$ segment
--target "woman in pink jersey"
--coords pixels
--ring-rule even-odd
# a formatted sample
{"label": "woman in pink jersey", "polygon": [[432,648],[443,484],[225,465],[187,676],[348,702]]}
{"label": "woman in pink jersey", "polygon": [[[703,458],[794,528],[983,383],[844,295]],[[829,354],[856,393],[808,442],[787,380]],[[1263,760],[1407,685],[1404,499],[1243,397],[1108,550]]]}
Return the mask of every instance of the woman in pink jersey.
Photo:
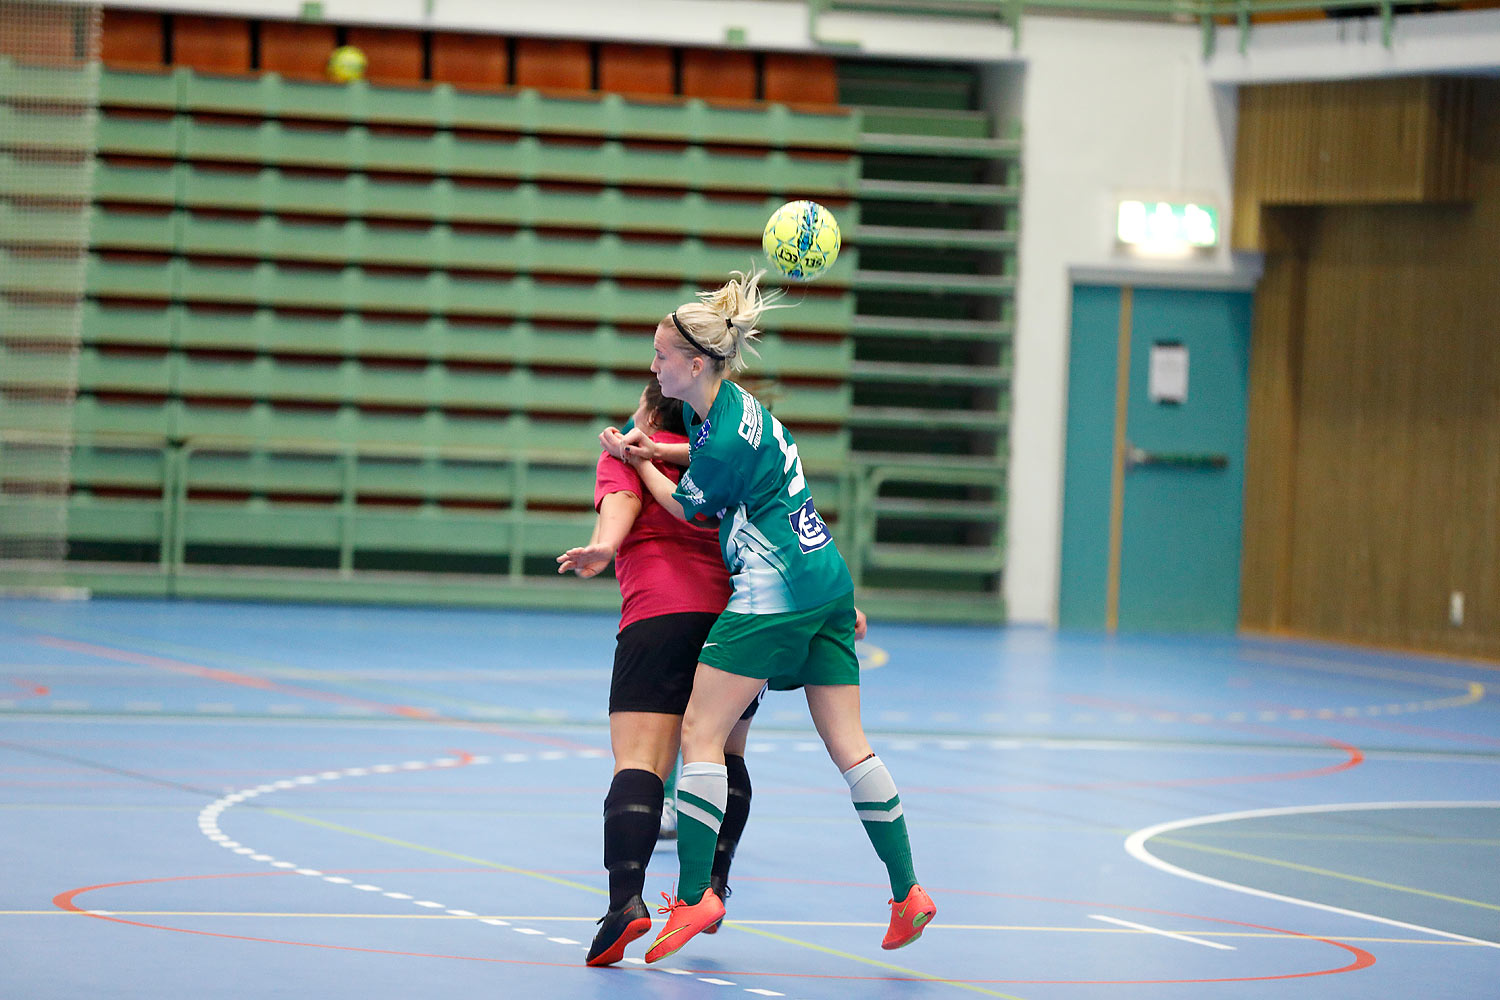
{"label": "woman in pink jersey", "polygon": [[[592,966],[610,965],[622,959],[625,945],[649,931],[652,921],[642,896],[645,873],[657,839],[664,798],[664,780],[678,757],[682,722],[702,644],[729,597],[730,587],[715,529],[691,527],[659,507],[630,465],[604,452],[597,465],[595,499],[598,517],[592,542],[558,556],[559,570],[592,578],[614,560],[622,597],[622,610],[610,690],[609,713],[614,775],[605,803],[605,864],[609,878],[610,905],[585,961]],[[713,881],[726,894],[729,863],[748,816],[751,788],[743,757],[749,722],[759,704],[753,700],[725,743],[730,795],[714,858]],[[687,458],[681,401],[665,399],[654,377],[643,392],[633,422],[651,441]],[[674,482],[682,473],[681,467],[660,461],[656,465]]]}

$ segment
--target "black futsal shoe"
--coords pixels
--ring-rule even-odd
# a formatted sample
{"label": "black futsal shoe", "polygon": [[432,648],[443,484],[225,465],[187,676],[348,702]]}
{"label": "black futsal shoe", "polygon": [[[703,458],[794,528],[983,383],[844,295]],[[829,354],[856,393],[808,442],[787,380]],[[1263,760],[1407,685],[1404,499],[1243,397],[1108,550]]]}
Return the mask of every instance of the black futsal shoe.
{"label": "black futsal shoe", "polygon": [[638,894],[619,909],[610,911],[597,922],[601,925],[589,950],[586,962],[588,966],[600,967],[615,964],[622,959],[627,945],[648,932],[652,925],[648,908]]}

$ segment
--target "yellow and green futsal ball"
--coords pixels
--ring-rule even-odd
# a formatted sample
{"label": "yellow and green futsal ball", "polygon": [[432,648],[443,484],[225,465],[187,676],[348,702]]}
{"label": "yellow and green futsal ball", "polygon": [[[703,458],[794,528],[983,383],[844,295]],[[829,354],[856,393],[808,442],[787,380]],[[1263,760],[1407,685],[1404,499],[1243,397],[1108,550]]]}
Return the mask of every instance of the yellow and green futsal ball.
{"label": "yellow and green futsal ball", "polygon": [[365,76],[368,64],[367,55],[359,48],[348,44],[334,49],[330,55],[327,66],[328,77],[334,82],[345,83],[361,79]]}
{"label": "yellow and green futsal ball", "polygon": [[800,281],[810,281],[824,273],[836,260],[841,244],[840,228],[834,215],[825,207],[815,202],[803,200],[785,203],[773,213],[766,224],[763,235],[763,247],[773,267],[787,277]]}

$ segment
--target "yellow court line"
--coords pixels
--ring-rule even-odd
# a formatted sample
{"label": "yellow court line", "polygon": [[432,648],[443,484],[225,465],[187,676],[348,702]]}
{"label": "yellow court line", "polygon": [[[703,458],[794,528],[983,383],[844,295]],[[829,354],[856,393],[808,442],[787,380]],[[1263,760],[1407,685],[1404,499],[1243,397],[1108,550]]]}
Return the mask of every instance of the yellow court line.
{"label": "yellow court line", "polygon": [[[608,892],[595,887],[535,871],[507,865],[355,829],[279,809],[268,809],[269,814],[375,841],[534,878],[606,897]],[[750,933],[843,958],[847,960],[938,983],[942,983],[1009,1000],[1023,1000],[1012,995],[998,992],[881,962],[746,926],[739,922],[725,923]]]}
{"label": "yellow court line", "polygon": [[[1490,657],[1451,653],[1371,642],[1364,642],[1340,639],[1338,645],[1387,655],[1394,654],[1419,657],[1456,665],[1492,671],[1500,669],[1500,660]],[[1295,632],[1285,629],[1259,628],[1242,628],[1238,631],[1245,637],[1300,642],[1318,642],[1320,637]]]}
{"label": "yellow court line", "polygon": [[1467,692],[1463,704],[1469,704],[1483,699],[1486,693],[1484,684],[1462,678],[1398,668],[1378,667],[1307,655],[1277,651],[1247,650],[1240,653],[1243,659],[1299,669],[1312,669],[1337,674],[1461,689]]}
{"label": "yellow court line", "polygon": [[[1126,935],[1146,935],[1156,933],[1123,928],[1022,925],[970,925],[944,923],[933,928],[939,931],[970,930],[1008,932]],[[1196,928],[1187,928],[1177,932],[1207,938],[1266,939],[1293,943],[1312,942],[1320,943],[1325,939],[1309,934],[1297,934],[1278,932],[1264,932],[1206,931]],[[1489,947],[1482,942],[1421,938],[1359,937],[1341,934],[1328,939],[1346,943],[1373,943]],[[790,921],[726,920],[724,925],[749,930],[746,924],[761,925],[798,924]],[[800,926],[828,926],[879,927],[884,925],[872,924],[802,922]]]}
{"label": "yellow court line", "polygon": [[521,875],[579,890],[600,896],[608,896],[607,891],[596,887],[536,871],[513,866],[364,831],[280,809],[267,809],[268,814],[374,841],[494,869],[513,874]]}
{"label": "yellow court line", "polygon": [[741,922],[726,921],[724,926],[731,926],[755,935],[787,944],[819,952],[843,959],[931,982],[943,984],[1007,1000],[1023,1000],[1013,995],[984,988],[973,984],[956,981],[860,956],[748,926]]}
{"label": "yellow court line", "polygon": [[1500,905],[1430,891],[1282,860],[1170,838],[1162,837],[1161,842],[1200,851],[1342,880],[1405,893],[1492,910],[1500,911]]}

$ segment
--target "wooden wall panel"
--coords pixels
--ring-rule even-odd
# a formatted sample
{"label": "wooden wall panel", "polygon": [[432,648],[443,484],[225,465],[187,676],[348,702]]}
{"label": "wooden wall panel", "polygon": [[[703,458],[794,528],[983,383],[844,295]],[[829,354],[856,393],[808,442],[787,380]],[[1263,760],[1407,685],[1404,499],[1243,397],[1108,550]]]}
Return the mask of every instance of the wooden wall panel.
{"label": "wooden wall panel", "polygon": [[735,50],[684,49],[682,53],[682,70],[681,91],[684,96],[728,100],[754,100],[757,96],[757,68],[754,53]]}
{"label": "wooden wall panel", "polygon": [[1459,201],[1467,199],[1468,137],[1473,90],[1472,80],[1455,77],[1401,77],[1384,79],[1263,85],[1241,88],[1235,182],[1235,215],[1231,242],[1237,249],[1262,250],[1259,207],[1273,205],[1387,204]]}
{"label": "wooden wall panel", "polygon": [[347,31],[347,43],[364,51],[368,61],[366,77],[370,82],[378,84],[417,84],[423,81],[424,59],[422,39],[420,32],[409,30],[363,27],[349,27]]}
{"label": "wooden wall panel", "polygon": [[599,89],[608,92],[640,96],[669,96],[675,93],[675,69],[672,49],[662,46],[604,44],[599,49]]}
{"label": "wooden wall panel", "polygon": [[433,82],[446,82],[462,88],[491,90],[505,87],[509,81],[509,56],[507,43],[504,38],[488,35],[474,35],[446,32],[437,32],[432,35],[431,73]]}
{"label": "wooden wall panel", "polygon": [[[1500,256],[1494,252],[1500,225],[1500,81],[1484,81],[1473,92],[1472,205],[1339,206],[1313,210],[1303,240],[1304,266],[1293,253],[1273,255],[1257,299],[1246,533],[1244,626],[1336,639],[1475,655],[1500,656],[1500,336]],[[1456,590],[1465,596],[1465,623],[1448,624],[1449,595]],[[1275,516],[1278,490],[1291,492],[1289,515]],[[1295,286],[1299,268],[1305,291],[1299,308]]]}
{"label": "wooden wall panel", "polygon": [[764,56],[763,73],[763,96],[764,100],[791,104],[838,105],[837,67],[834,57],[783,53],[769,53]]}
{"label": "wooden wall panel", "polygon": [[172,17],[172,64],[210,73],[248,73],[251,67],[250,22],[240,18],[196,16],[179,14]]}
{"label": "wooden wall panel", "polygon": [[164,18],[161,13],[113,8],[106,8],[102,11],[100,44],[102,61],[108,66],[127,67],[160,67],[164,61]]}
{"label": "wooden wall panel", "polygon": [[329,57],[337,45],[336,27],[330,24],[265,21],[260,26],[260,62],[262,70],[276,72],[289,79],[323,80],[327,79],[327,66]]}
{"label": "wooden wall panel", "polygon": [[516,85],[548,90],[588,91],[593,85],[592,46],[586,42],[539,39],[517,39],[515,57]]}
{"label": "wooden wall panel", "polygon": [[1287,627],[1292,538],[1291,525],[1296,486],[1295,473],[1301,361],[1302,322],[1305,312],[1305,260],[1299,251],[1268,255],[1264,273],[1256,291],[1252,334],[1247,419],[1255,431],[1247,439],[1241,586],[1241,625],[1262,630],[1274,630]]}

